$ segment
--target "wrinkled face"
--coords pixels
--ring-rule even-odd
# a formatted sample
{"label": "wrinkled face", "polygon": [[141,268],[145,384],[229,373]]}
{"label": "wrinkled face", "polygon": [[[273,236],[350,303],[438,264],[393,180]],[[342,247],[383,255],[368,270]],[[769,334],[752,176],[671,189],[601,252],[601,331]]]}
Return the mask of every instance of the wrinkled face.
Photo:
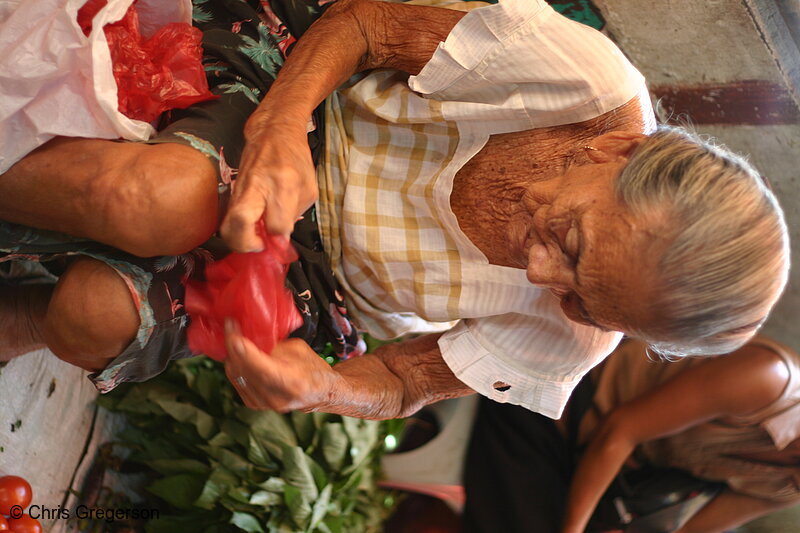
{"label": "wrinkled face", "polygon": [[514,236],[526,261],[527,276],[531,283],[548,289],[559,298],[565,315],[576,322],[609,330],[627,331],[633,329],[645,330],[652,320],[647,305],[652,295],[655,268],[664,244],[658,229],[662,226],[660,212],[646,217],[636,216],[617,199],[614,192],[614,182],[627,161],[614,161],[573,167],[560,177],[531,184],[523,200],[525,208]]}

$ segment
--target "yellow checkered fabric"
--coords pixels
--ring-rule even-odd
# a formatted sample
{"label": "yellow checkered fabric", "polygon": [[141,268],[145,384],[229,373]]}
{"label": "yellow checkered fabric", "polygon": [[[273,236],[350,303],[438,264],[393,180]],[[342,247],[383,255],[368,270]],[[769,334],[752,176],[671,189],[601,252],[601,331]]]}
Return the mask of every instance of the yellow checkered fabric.
{"label": "yellow checkered fabric", "polygon": [[[449,328],[449,322],[458,318],[460,275],[458,247],[444,227],[434,191],[438,178],[453,160],[459,135],[455,124],[442,120],[439,102],[422,98],[409,90],[401,73],[384,71],[362,81],[358,91],[342,91],[330,99],[326,108],[326,161],[320,183],[320,217],[323,240],[328,247],[334,271],[339,273],[358,321],[374,335],[390,338],[412,331],[428,331]],[[399,122],[386,121],[388,115]],[[428,321],[447,324],[424,324]]]}

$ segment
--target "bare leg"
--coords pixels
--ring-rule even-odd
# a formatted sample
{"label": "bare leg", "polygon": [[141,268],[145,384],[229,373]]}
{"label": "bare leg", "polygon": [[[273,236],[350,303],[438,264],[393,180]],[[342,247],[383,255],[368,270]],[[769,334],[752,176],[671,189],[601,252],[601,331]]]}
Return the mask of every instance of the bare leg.
{"label": "bare leg", "polygon": [[112,268],[100,261],[88,258],[81,258],[72,263],[65,274],[59,279],[48,306],[42,329],[42,337],[50,349],[62,360],[90,371],[96,371],[104,368],[132,342],[138,330],[140,319],[126,284]]}
{"label": "bare leg", "polygon": [[90,371],[101,370],[130,344],[138,330],[139,318],[126,284],[112,268],[95,259],[81,258],[72,263],[56,285],[26,285],[3,288],[0,300],[0,361],[6,361],[39,348],[48,347],[62,360]]}
{"label": "bare leg", "polygon": [[217,228],[217,183],[215,166],[201,153],[187,146],[170,143],[152,145],[92,139],[56,138],[37,149],[10,168],[0,179],[0,211],[4,220],[43,229],[57,231],[98,241],[140,256],[173,255],[185,252],[204,242]]}
{"label": "bare leg", "polygon": [[3,286],[0,301],[0,361],[7,361],[13,358],[31,351],[45,347],[41,331],[53,288],[53,285],[23,285],[21,286]]}

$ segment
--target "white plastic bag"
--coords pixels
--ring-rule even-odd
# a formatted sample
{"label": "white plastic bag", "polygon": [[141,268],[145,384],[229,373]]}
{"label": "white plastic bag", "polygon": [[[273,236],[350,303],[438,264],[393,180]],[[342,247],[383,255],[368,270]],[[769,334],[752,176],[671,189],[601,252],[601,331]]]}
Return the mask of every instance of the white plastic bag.
{"label": "white plastic bag", "polygon": [[[113,75],[110,54],[102,26],[122,18],[133,0],[112,0],[94,17],[91,34],[85,37],[77,22],[77,12],[87,0],[0,0],[0,174],[31,151],[56,136],[138,140],[147,140],[154,132],[153,126],[145,122],[129,119],[117,110],[117,89]],[[137,6],[143,37],[149,37],[160,27],[171,22],[191,22],[191,0],[139,0]]]}

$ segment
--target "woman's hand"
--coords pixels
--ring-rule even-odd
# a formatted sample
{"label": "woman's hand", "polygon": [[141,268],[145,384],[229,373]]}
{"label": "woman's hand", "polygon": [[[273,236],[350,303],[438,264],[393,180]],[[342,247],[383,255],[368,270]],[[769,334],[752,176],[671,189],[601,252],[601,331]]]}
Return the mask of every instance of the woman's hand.
{"label": "woman's hand", "polygon": [[248,252],[261,250],[265,245],[256,233],[256,223],[263,218],[267,232],[288,237],[298,217],[316,201],[318,194],[315,172],[310,151],[307,142],[306,121],[299,119],[280,123],[264,118],[263,114],[255,113],[249,120],[245,129],[246,142],[230,206],[221,226],[220,231],[227,244],[235,251]]}
{"label": "woman's hand", "polygon": [[400,343],[386,344],[373,354],[367,354],[341,362],[332,368],[313,351],[303,340],[293,339],[278,343],[270,354],[266,354],[241,335],[233,325],[226,325],[226,340],[228,355],[225,366],[226,374],[248,407],[286,412],[292,410],[318,411],[360,418],[379,419],[406,417],[425,405],[435,401],[463,396],[474,392],[455,377],[443,360],[437,344],[438,334],[428,335]]}
{"label": "woman's hand", "polygon": [[[318,195],[310,151],[307,146],[306,127],[308,118],[319,103],[352,75],[365,69],[392,68],[412,74],[419,72],[464,13],[447,9],[364,0],[339,0],[328,8],[325,13],[298,41],[279,74],[245,128],[246,144],[239,167],[239,174],[231,205],[221,227],[222,236],[232,249],[242,252],[259,250],[264,245],[255,232],[255,223],[263,217],[268,233],[289,235],[296,220],[316,199]],[[409,27],[425,30],[409,31]]]}
{"label": "woman's hand", "polygon": [[228,355],[225,365],[225,370],[229,380],[235,387],[247,407],[254,409],[274,410],[282,413],[294,410],[315,410],[326,407],[328,397],[333,393],[340,378],[323,359],[312,350],[306,342],[298,339],[291,339],[278,343],[269,355],[263,352],[229,325],[226,329],[226,340]]}

